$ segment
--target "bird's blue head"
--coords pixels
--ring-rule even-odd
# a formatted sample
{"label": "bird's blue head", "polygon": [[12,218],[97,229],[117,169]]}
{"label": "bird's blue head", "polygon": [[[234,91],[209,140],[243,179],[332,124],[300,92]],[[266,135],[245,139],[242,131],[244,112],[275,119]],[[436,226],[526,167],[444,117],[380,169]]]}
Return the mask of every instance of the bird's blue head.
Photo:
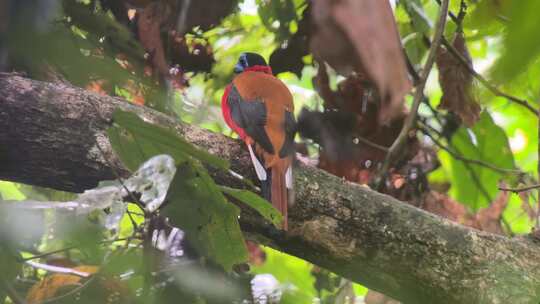
{"label": "bird's blue head", "polygon": [[257,66],[266,67],[268,66],[264,58],[260,55],[256,53],[247,52],[243,52],[240,56],[234,68],[234,72],[238,74],[243,72],[250,68]]}

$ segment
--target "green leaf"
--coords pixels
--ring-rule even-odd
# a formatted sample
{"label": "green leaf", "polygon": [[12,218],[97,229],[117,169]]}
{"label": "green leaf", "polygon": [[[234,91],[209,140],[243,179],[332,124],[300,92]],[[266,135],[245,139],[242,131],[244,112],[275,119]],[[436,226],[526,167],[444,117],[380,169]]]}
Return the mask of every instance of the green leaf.
{"label": "green leaf", "polygon": [[138,170],[138,168],[147,158],[143,152],[140,148],[134,137],[121,128],[117,126],[113,126],[108,129],[107,132],[111,145],[116,153],[122,161],[125,166],[132,171]]}
{"label": "green leaf", "polygon": [[403,4],[405,10],[409,16],[412,22],[412,24],[415,30],[423,34],[429,35],[432,24],[431,20],[428,17],[425,12],[422,4],[420,0],[409,0],[407,1],[400,1],[400,4]]}
{"label": "green leaf", "polygon": [[274,1],[267,1],[257,0],[258,9],[258,13],[262,23],[269,32],[274,32],[278,41],[282,41],[290,36],[289,25],[298,18],[294,1],[290,0]]}
{"label": "green leaf", "polygon": [[468,13],[467,14],[464,21],[464,25],[465,29],[470,31],[477,38],[481,39],[487,36],[500,34],[503,30],[504,24],[501,19],[505,16],[509,4],[513,0],[501,0],[497,1],[487,0],[483,0],[476,4],[469,3]]}
{"label": "green leaf", "polygon": [[503,42],[504,48],[501,55],[497,61],[493,71],[493,75],[498,81],[503,82],[511,80],[528,69],[530,64],[536,59],[540,53],[540,35],[537,34],[540,27],[540,18],[537,17],[540,10],[540,1],[511,1],[508,11],[508,19],[506,31]]}
{"label": "green leaf", "polygon": [[0,198],[6,200],[22,200],[26,198],[26,195],[18,188],[16,183],[4,181],[0,181]]}
{"label": "green leaf", "polygon": [[186,231],[190,241],[198,252],[222,267],[227,271],[231,270],[233,265],[245,262],[248,256],[242,233],[237,220],[240,213],[239,209],[227,201],[204,167],[196,162],[188,161],[179,166],[170,188],[167,198],[168,204],[162,209],[162,213],[169,218],[172,224]]}
{"label": "green leaf", "polygon": [[252,208],[256,211],[262,216],[266,219],[270,221],[274,226],[279,227],[283,220],[282,214],[275,208],[268,201],[256,194],[250,191],[231,188],[224,186],[220,186],[221,191],[233,197],[248,206]]}
{"label": "green leaf", "polygon": [[[467,158],[485,161],[501,168],[510,169],[515,168],[513,156],[504,130],[495,124],[488,112],[484,111],[481,115],[480,119],[470,131],[463,127],[458,130],[452,138],[451,143],[455,151]],[[440,155],[444,167],[452,173],[449,175],[451,185],[450,194],[458,201],[470,207],[474,210],[487,206],[495,198],[498,191],[497,184],[505,176],[488,168],[474,164],[467,164],[459,160],[453,158],[445,152],[441,152]]]}
{"label": "green leaf", "polygon": [[108,129],[108,133],[113,149],[117,152],[124,163],[131,170],[136,170],[144,161],[153,156],[160,154],[168,154],[172,156],[178,164],[184,161],[189,157],[192,157],[217,168],[226,169],[230,168],[228,162],[194,146],[177,135],[174,131],[153,125],[145,122],[134,113],[116,110],[113,116],[113,120],[116,125]]}
{"label": "green leaf", "polygon": [[[12,252],[5,244],[0,246],[0,281],[5,282],[11,283],[15,281],[15,279],[22,269],[22,264],[17,261],[19,254]],[[0,303],[4,303],[6,296],[5,292],[4,292],[3,288],[0,288]]]}
{"label": "green leaf", "polygon": [[270,273],[283,285],[291,284],[296,288],[290,288],[283,296],[280,303],[313,303],[317,293],[314,287],[315,279],[311,274],[313,265],[306,261],[301,259],[272,249],[268,247],[263,247],[266,254],[266,261],[262,266],[252,266],[252,273],[259,274]]}

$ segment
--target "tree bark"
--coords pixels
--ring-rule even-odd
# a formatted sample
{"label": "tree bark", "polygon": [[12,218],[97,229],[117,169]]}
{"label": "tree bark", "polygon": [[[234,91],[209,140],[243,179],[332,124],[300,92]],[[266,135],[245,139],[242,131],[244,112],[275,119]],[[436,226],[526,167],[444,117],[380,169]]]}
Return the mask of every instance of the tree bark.
{"label": "tree bark", "polygon": [[[406,303],[538,303],[540,296],[540,246],[529,237],[509,238],[479,231],[456,224],[364,187],[350,183],[317,169],[299,164],[295,169],[295,203],[289,214],[289,232],[277,233],[249,210],[243,210],[241,221],[242,228],[248,237],[256,239],[262,243],[329,269],[345,277]],[[77,192],[96,186],[99,181],[129,174],[112,151],[104,131],[110,126],[113,110],[119,108],[136,113],[149,122],[176,130],[178,134],[199,147],[230,161],[233,170],[249,178],[254,178],[248,154],[238,141],[194,126],[182,123],[150,109],[133,105],[118,98],[103,96],[64,84],[45,83],[9,74],[0,74],[0,179]],[[224,172],[210,170],[218,183],[230,186],[239,186],[239,180]]]}

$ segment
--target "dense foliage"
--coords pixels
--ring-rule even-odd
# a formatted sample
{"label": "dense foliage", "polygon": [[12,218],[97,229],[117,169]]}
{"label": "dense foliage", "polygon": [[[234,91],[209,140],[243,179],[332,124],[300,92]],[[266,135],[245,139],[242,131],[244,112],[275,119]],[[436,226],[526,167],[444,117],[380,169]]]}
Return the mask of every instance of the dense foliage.
{"label": "dense foliage", "polygon": [[[398,1],[220,0],[191,1],[147,0],[5,0],[0,5],[0,70],[50,82],[69,83],[98,93],[121,97],[130,102],[150,107],[188,123],[233,136],[221,118],[220,102],[224,87],[233,78],[233,66],[242,51],[255,51],[267,58],[275,74],[286,83],[294,95],[299,125],[296,148],[300,159],[355,183],[363,184],[425,210],[478,229],[509,236],[530,233],[538,223],[538,111],[536,102],[540,97],[539,40],[538,36],[540,3],[534,1],[450,0],[448,14],[444,11],[446,0],[402,0]],[[93,192],[80,195],[0,180],[0,303],[84,302],[109,301],[116,303],[208,303],[241,302],[270,303],[273,296],[285,303],[350,303],[349,299],[371,303],[387,303],[383,296],[302,260],[244,240],[238,221],[238,204],[247,204],[264,217],[272,230],[282,221],[278,212],[257,195],[257,186],[243,179],[244,189],[226,188],[210,177],[208,169],[229,174],[229,163],[189,144],[173,131],[153,126],[132,114],[117,112],[107,135],[116,153],[132,174],[155,155],[171,155],[175,168],[169,177],[142,184],[135,174],[128,181],[105,182]],[[161,169],[153,167],[153,178],[163,178]],[[80,204],[93,202],[95,207],[82,210]],[[268,289],[261,298],[257,298],[258,287]],[[57,205],[60,201],[73,203],[76,208]],[[159,201],[158,207],[149,207],[150,198]]]}

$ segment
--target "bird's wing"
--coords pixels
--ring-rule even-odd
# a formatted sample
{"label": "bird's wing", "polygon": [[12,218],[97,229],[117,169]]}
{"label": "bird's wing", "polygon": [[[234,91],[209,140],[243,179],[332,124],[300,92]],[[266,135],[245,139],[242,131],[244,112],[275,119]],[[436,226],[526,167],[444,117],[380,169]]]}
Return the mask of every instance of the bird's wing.
{"label": "bird's wing", "polygon": [[279,156],[282,158],[292,155],[294,152],[294,137],[296,133],[296,121],[294,117],[294,114],[288,111],[285,111],[285,117],[284,122],[285,134],[286,134],[284,142],[279,152]]}
{"label": "bird's wing", "polygon": [[228,94],[227,99],[228,106],[230,110],[231,118],[239,127],[268,153],[273,154],[274,152],[274,148],[265,129],[267,118],[267,111],[265,105],[262,100],[246,100],[242,98],[234,84],[233,84]]}

